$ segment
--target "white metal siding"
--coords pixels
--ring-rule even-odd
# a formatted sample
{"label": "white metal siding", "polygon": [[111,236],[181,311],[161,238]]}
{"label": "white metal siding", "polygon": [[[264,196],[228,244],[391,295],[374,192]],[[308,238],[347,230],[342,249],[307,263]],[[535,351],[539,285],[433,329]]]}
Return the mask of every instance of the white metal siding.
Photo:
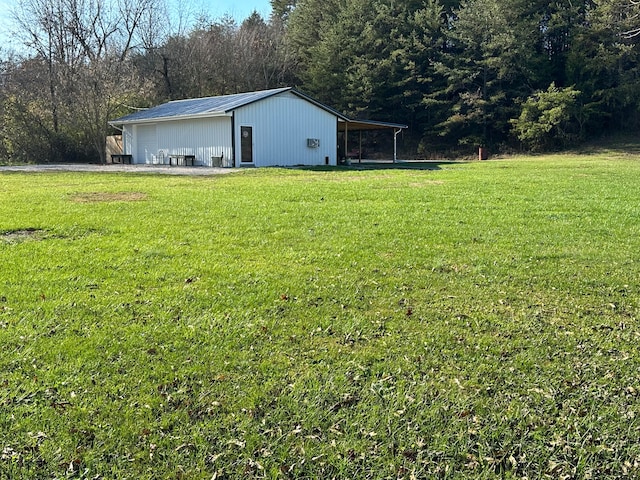
{"label": "white metal siding", "polygon": [[212,118],[171,121],[159,123],[157,131],[158,143],[157,147],[166,160],[169,155],[195,155],[195,165],[212,166],[212,156],[219,156],[223,153],[225,161],[232,159],[231,134],[231,117],[218,117]]}
{"label": "white metal siding", "polygon": [[[330,165],[337,165],[337,120],[336,116],[293,94],[287,92],[241,107],[235,111],[235,125],[236,165],[239,165],[240,131],[241,126],[253,126],[253,139],[254,161],[256,166],[322,165],[324,165],[327,157]],[[311,148],[306,145],[309,138],[319,140],[319,148]]]}
{"label": "white metal siding", "polygon": [[153,125],[140,125],[134,126],[134,132],[136,149],[136,153],[133,158],[133,163],[146,164],[151,164],[160,163],[157,156],[158,144],[156,125],[152,124]]}
{"label": "white metal siding", "polygon": [[133,126],[125,126],[122,131],[123,145],[123,154],[132,155],[133,149]]}

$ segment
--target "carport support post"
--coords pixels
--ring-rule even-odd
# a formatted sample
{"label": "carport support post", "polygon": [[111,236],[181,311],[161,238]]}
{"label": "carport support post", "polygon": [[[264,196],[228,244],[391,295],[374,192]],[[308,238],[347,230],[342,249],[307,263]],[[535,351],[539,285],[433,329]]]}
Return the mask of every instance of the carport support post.
{"label": "carport support post", "polygon": [[362,130],[359,130],[359,163],[361,163],[362,159]]}
{"label": "carport support post", "polygon": [[397,136],[400,132],[401,134],[402,129],[394,129],[394,156],[393,163],[396,163],[397,161]]}
{"label": "carport support post", "polygon": [[344,159],[345,164],[347,164],[348,158],[348,121],[345,121],[345,125],[344,142],[344,151],[345,161]]}

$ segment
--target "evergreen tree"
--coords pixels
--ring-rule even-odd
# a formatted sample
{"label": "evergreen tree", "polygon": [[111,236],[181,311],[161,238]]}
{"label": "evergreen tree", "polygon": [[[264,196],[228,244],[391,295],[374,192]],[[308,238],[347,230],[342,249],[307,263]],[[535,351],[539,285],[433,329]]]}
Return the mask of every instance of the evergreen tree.
{"label": "evergreen tree", "polygon": [[286,23],[290,14],[296,6],[298,0],[271,0],[272,16],[277,19]]}
{"label": "evergreen tree", "polygon": [[524,103],[520,116],[511,122],[519,139],[530,148],[535,151],[539,151],[560,146],[566,146],[576,139],[576,133],[571,122],[577,113],[576,102],[581,92],[570,87],[558,88],[552,83],[546,91],[539,92],[529,97]]}
{"label": "evergreen tree", "polygon": [[457,11],[449,37],[451,46],[437,66],[439,72],[446,77],[447,82],[443,90],[428,94],[429,98],[450,102],[451,110],[449,117],[439,125],[442,134],[452,141],[457,140],[460,144],[495,146],[506,140],[509,130],[509,121],[516,113],[516,101],[520,98],[526,98],[537,75],[535,51],[531,42],[537,38],[538,26],[527,10],[527,1],[495,0],[465,0]]}
{"label": "evergreen tree", "polygon": [[583,105],[579,121],[580,130],[583,135],[591,135],[597,133],[636,129],[640,122],[638,111],[640,107],[640,52],[638,43],[640,39],[628,33],[635,27],[633,21],[629,16],[629,6],[614,0],[604,0],[596,7],[588,11],[584,23],[577,29],[567,56],[566,73],[567,81],[583,92]]}

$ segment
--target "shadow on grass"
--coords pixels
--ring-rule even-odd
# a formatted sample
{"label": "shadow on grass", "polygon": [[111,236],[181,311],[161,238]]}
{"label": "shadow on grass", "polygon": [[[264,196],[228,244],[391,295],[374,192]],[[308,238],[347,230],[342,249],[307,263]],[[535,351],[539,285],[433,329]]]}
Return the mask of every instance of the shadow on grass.
{"label": "shadow on grass", "polygon": [[464,162],[446,161],[442,160],[438,161],[399,161],[395,162],[382,160],[364,160],[361,162],[353,162],[349,165],[343,164],[336,166],[298,166],[293,168],[309,171],[336,171],[381,170],[441,170],[443,165],[457,164]]}
{"label": "shadow on grass", "polygon": [[623,134],[601,138],[585,143],[571,150],[569,152],[584,155],[599,155],[609,153],[613,153],[629,155],[640,155],[640,142],[636,135]]}

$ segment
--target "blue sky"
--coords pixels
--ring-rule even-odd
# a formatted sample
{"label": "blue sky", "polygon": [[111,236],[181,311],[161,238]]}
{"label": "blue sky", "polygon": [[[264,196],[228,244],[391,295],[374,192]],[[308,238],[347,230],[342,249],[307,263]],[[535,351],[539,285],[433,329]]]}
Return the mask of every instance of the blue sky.
{"label": "blue sky", "polygon": [[10,26],[9,20],[11,9],[11,3],[7,0],[0,0],[0,52],[4,51],[9,41],[9,36],[7,32]]}
{"label": "blue sky", "polygon": [[[187,4],[189,10],[200,13],[204,13],[212,19],[216,19],[221,17],[226,14],[230,15],[240,23],[255,10],[267,19],[271,11],[270,0],[188,0],[185,2],[178,0],[168,0],[179,5]],[[12,28],[11,21],[11,11],[15,6],[15,2],[11,0],[0,0],[0,53],[12,47],[20,47],[10,35],[9,32]]]}
{"label": "blue sky", "polygon": [[267,19],[271,11],[270,0],[201,0],[202,9],[208,13],[214,18],[218,18],[227,13],[240,22],[251,14],[255,10]]}

